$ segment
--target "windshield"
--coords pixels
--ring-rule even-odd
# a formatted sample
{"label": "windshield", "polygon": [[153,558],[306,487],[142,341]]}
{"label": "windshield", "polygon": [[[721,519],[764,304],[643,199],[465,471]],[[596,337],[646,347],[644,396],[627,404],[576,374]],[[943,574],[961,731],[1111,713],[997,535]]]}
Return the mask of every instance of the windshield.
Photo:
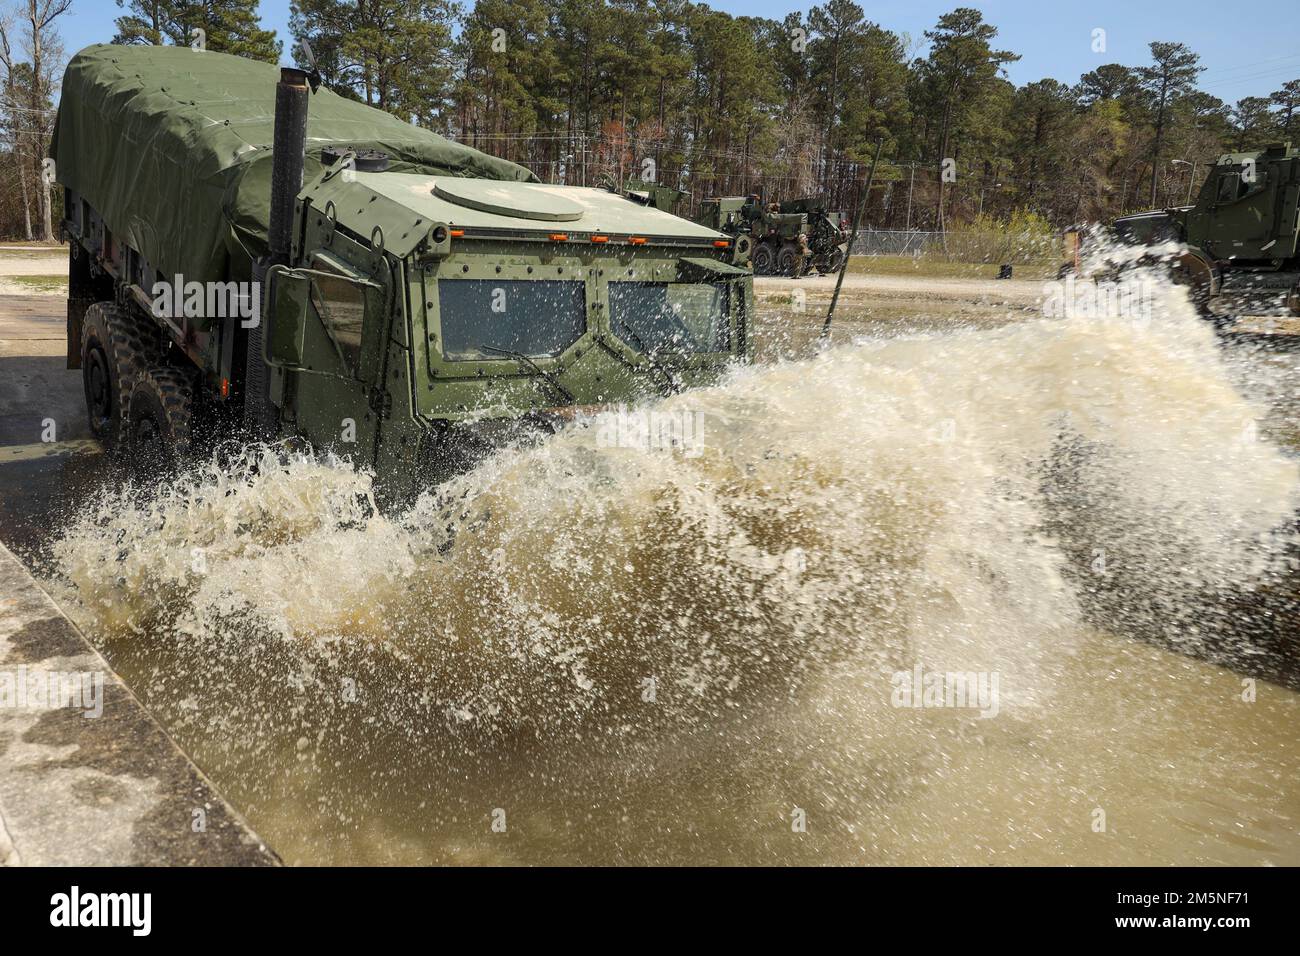
{"label": "windshield", "polygon": [[708,353],[729,351],[728,321],[730,288],[726,282],[698,283],[628,282],[609,283],[612,332],[638,351],[651,351]]}
{"label": "windshield", "polygon": [[500,360],[508,353],[518,353],[531,358],[554,357],[578,340],[586,329],[585,286],[581,280],[537,280],[455,279],[438,282],[438,295],[443,357],[451,361]]}

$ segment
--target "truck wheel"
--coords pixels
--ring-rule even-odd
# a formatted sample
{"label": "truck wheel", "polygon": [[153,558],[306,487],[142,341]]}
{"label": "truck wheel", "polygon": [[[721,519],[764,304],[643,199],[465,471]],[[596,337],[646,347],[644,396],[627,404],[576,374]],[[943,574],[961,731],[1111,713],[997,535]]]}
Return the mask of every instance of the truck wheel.
{"label": "truck wheel", "polygon": [[89,425],[93,435],[112,450],[121,444],[125,410],[135,380],[161,352],[156,329],[146,325],[143,320],[108,302],[96,302],[86,309],[81,326],[81,365]]}
{"label": "truck wheel", "polygon": [[1172,278],[1175,283],[1188,287],[1189,297],[1199,316],[1221,329],[1235,322],[1235,316],[1219,314],[1212,304],[1221,289],[1222,279],[1218,267],[1204,257],[1194,252],[1186,252],[1172,264]]}
{"label": "truck wheel", "polygon": [[763,276],[769,275],[773,272],[774,258],[773,251],[769,243],[759,241],[752,254],[753,274]]}
{"label": "truck wheel", "polygon": [[780,275],[790,277],[799,277],[801,270],[802,258],[793,244],[787,244],[782,247],[777,259],[777,270]]}
{"label": "truck wheel", "polygon": [[188,378],[181,370],[170,367],[153,367],[136,380],[130,400],[127,418],[129,455],[133,466],[145,473],[152,470],[169,469],[184,461],[191,449],[191,433],[193,414],[193,390]]}

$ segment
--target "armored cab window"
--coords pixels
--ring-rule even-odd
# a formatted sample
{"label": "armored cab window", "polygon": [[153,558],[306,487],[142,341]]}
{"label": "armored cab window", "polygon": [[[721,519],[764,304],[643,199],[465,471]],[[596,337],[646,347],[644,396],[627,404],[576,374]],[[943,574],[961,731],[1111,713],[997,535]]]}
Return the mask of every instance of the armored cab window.
{"label": "armored cab window", "polygon": [[317,271],[313,276],[311,302],[349,370],[354,373],[359,369],[366,303],[364,287],[357,284],[357,280],[326,257],[316,256],[312,267]]}
{"label": "armored cab window", "polygon": [[507,358],[510,352],[531,358],[555,357],[576,342],[586,330],[586,295],[584,282],[569,280],[537,280],[455,279],[438,283],[439,314],[444,358],[451,361],[476,361]]}
{"label": "armored cab window", "polygon": [[637,351],[654,351],[704,353],[724,352],[729,349],[729,311],[731,292],[730,283],[720,281],[693,283],[639,282],[610,282],[609,289],[612,331]]}
{"label": "armored cab window", "polygon": [[1253,184],[1244,181],[1239,172],[1224,173],[1219,180],[1216,198],[1218,202],[1231,202],[1244,197],[1250,192]]}

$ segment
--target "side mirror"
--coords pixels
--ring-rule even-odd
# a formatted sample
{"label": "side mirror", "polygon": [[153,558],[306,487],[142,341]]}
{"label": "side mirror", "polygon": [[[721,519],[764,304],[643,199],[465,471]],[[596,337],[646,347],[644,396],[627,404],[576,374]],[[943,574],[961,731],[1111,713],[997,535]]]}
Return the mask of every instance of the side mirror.
{"label": "side mirror", "polygon": [[283,266],[272,266],[265,277],[268,287],[266,297],[267,308],[263,317],[265,341],[264,355],[266,363],[273,367],[294,369],[302,368],[307,310],[310,300],[311,276],[295,272]]}

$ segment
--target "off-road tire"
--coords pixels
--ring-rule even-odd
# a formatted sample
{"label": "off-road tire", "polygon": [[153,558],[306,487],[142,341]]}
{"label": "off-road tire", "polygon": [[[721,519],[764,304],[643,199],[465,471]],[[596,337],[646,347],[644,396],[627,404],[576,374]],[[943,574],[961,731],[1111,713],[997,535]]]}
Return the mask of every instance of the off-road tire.
{"label": "off-road tire", "polygon": [[170,470],[183,463],[191,453],[194,406],[194,392],[189,376],[180,369],[166,366],[156,366],[145,371],[135,382],[128,408],[126,433],[128,456],[133,469],[145,473]]}
{"label": "off-road tire", "polygon": [[1199,317],[1213,324],[1220,331],[1234,324],[1238,316],[1219,312],[1214,304],[1221,286],[1221,277],[1216,267],[1202,256],[1189,252],[1176,259],[1168,265],[1173,283],[1187,287],[1189,298]]}
{"label": "off-road tire", "polygon": [[760,241],[755,244],[751,257],[754,275],[764,276],[772,274],[775,264],[775,256],[770,243]]}
{"label": "off-road tire", "polygon": [[111,451],[121,448],[125,419],[125,414],[136,379],[152,365],[161,361],[162,347],[159,330],[153,321],[104,300],[87,307],[82,323],[80,348],[84,390],[91,433]]}
{"label": "off-road tire", "polygon": [[783,245],[778,255],[776,265],[778,274],[787,277],[798,277],[802,271],[803,259],[795,245],[791,243]]}

